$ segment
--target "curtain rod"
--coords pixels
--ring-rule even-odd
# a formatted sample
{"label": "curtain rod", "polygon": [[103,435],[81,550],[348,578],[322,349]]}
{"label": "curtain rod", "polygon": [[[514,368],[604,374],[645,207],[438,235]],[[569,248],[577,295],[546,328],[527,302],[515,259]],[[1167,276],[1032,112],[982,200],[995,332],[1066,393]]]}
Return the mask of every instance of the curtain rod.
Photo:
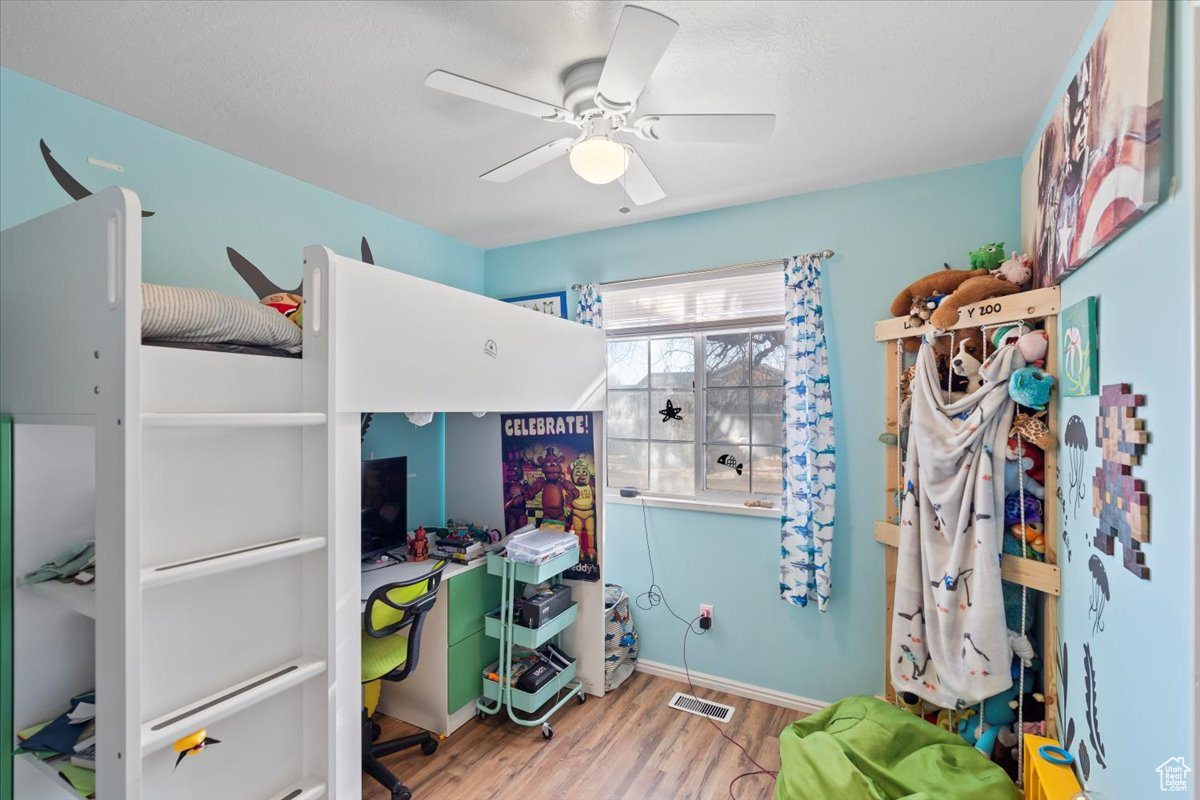
{"label": "curtain rod", "polygon": [[[614,281],[602,282],[598,285],[605,287],[629,285],[649,281],[657,281],[665,279],[699,276],[728,271],[770,266],[782,263],[784,259],[774,259],[770,260],[731,265],[696,271]],[[827,259],[832,258],[836,253],[829,249],[801,255]],[[580,291],[584,285],[576,283],[571,286],[572,291]]]}

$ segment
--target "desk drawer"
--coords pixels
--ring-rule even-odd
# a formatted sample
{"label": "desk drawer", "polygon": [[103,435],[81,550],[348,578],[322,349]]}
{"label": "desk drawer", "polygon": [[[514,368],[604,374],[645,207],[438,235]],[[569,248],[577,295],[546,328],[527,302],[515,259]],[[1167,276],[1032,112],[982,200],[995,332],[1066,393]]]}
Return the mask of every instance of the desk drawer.
{"label": "desk drawer", "polygon": [[481,630],[448,648],[448,713],[452,714],[480,695],[481,688],[480,675],[487,666],[497,661],[499,657],[499,642],[486,636]]}
{"label": "desk drawer", "polygon": [[500,577],[488,574],[487,569],[478,568],[455,576],[446,582],[448,601],[448,643],[452,646],[483,630],[484,626],[484,615],[500,605]]}

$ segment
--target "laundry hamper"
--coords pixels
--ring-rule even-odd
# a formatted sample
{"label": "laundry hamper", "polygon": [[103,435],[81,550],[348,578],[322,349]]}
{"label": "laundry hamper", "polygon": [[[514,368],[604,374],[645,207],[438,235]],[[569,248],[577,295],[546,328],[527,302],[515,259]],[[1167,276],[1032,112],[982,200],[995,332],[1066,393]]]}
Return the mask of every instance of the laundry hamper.
{"label": "laundry hamper", "polygon": [[605,690],[617,689],[633,672],[636,664],[638,651],[638,640],[630,611],[629,597],[619,584],[605,584]]}

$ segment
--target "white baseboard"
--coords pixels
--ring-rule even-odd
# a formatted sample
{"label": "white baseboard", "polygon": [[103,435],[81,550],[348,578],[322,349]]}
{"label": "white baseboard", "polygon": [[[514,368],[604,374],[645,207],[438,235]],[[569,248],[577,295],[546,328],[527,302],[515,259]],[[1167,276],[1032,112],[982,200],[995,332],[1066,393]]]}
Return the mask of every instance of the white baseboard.
{"label": "white baseboard", "polygon": [[[821,710],[827,706],[826,702],[765,688],[695,671],[690,671],[692,685],[723,692],[733,695],[807,713],[813,713]],[[686,684],[689,676],[681,667],[640,659],[636,663],[636,671],[676,680]]]}

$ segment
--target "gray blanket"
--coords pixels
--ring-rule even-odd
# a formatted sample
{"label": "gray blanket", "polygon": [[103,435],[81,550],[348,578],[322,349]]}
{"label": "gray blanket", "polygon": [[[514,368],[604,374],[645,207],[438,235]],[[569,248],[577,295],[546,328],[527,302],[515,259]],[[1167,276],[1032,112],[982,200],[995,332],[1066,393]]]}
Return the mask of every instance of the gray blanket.
{"label": "gray blanket", "polygon": [[982,366],[983,385],[972,393],[949,402],[940,386],[932,347],[925,342],[918,353],[902,506],[890,652],[891,674],[896,691],[909,691],[943,708],[963,708],[1011,687],[1010,660],[999,567],[1003,531],[1005,446],[1015,407],[1008,393],[1008,376],[1025,362],[1012,344],[1000,349]]}

